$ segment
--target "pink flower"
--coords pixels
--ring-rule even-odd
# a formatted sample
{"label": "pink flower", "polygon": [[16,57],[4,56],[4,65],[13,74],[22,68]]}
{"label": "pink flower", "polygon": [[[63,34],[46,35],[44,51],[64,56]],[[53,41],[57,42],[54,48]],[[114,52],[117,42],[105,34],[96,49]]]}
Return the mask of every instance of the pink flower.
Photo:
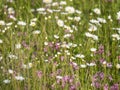
{"label": "pink flower", "polygon": [[42,71],[37,71],[37,75],[40,79],[42,76]]}

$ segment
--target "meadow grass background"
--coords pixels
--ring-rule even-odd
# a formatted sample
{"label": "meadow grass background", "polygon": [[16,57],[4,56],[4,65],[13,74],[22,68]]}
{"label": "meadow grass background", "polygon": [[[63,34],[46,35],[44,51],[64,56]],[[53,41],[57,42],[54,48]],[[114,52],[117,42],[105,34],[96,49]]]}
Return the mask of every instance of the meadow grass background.
{"label": "meadow grass background", "polygon": [[[41,0],[14,0],[11,3],[10,0],[0,0],[0,90],[119,90],[120,84],[120,41],[119,43],[120,35],[120,30],[115,29],[120,27],[120,23],[117,18],[117,14],[120,10],[120,0],[62,0],[67,2],[65,5],[60,5],[61,0],[55,0],[49,5],[45,3]],[[72,13],[62,14],[67,6],[75,7],[74,8],[82,13]],[[90,23],[98,29],[95,31],[89,31]],[[95,34],[98,39],[91,38],[89,35],[87,37],[86,34],[88,31],[94,36]],[[99,15],[93,10],[96,8],[100,9],[100,13]],[[97,19],[98,17],[106,20],[105,24]],[[89,22],[93,19],[98,21],[99,24]],[[37,9],[40,8],[45,8],[41,14]],[[62,25],[64,21],[63,26],[59,26],[58,20],[62,20]],[[76,21],[75,22],[74,17],[80,17],[80,20]],[[52,5],[57,1],[58,5]],[[18,24],[19,21],[23,21],[22,24]],[[52,11],[53,10],[59,10],[58,12]],[[10,12],[9,8],[13,8]],[[64,26],[65,25],[69,27],[65,28]],[[112,18],[108,18],[109,15]],[[65,35],[69,35],[66,38]],[[68,18],[71,17],[72,19]],[[91,47],[93,50],[92,52]]]}

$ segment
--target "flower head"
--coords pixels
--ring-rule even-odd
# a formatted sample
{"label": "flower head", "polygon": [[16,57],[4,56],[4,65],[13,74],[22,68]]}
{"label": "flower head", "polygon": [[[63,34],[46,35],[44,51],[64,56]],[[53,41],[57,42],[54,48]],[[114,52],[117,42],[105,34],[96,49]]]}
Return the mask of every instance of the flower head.
{"label": "flower head", "polygon": [[52,0],[43,0],[43,3],[50,4],[48,3],[52,3]]}

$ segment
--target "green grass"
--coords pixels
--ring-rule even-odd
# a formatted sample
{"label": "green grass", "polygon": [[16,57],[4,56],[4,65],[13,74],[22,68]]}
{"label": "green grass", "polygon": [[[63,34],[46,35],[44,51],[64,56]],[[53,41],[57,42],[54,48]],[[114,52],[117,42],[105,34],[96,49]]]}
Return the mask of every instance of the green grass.
{"label": "green grass", "polygon": [[[4,42],[0,44],[0,60],[0,90],[107,90],[103,87],[108,84],[108,90],[118,90],[119,90],[120,86],[119,82],[120,76],[120,66],[116,69],[116,64],[120,65],[120,45],[119,39],[113,37],[114,34],[117,34],[119,38],[120,36],[119,30],[113,30],[113,28],[119,28],[120,23],[117,19],[117,14],[120,10],[120,1],[118,0],[75,0],[71,1],[69,0],[65,0],[67,4],[65,5],[61,5],[59,4],[61,0],[53,0],[52,5],[54,2],[58,2],[58,6],[49,6],[41,0],[14,0],[13,2],[9,2],[6,0],[0,0],[0,20],[5,22],[5,25],[1,25],[0,21],[0,39]],[[106,20],[106,23],[99,22],[100,25],[96,24],[91,24],[97,27],[97,31],[90,32],[88,29],[90,28],[90,20],[97,20],[97,18],[102,18]],[[67,6],[75,7],[73,9],[81,11],[81,14],[76,13],[68,14],[62,14]],[[57,23],[58,19],[63,20],[64,24],[70,28],[59,27]],[[94,40],[94,38],[88,37],[84,33],[88,32],[94,35],[98,36],[98,40]],[[44,14],[40,14],[37,10],[39,8],[45,8]],[[102,14],[98,15],[93,11],[96,8],[100,9],[101,13]],[[11,7],[15,13],[9,14],[7,9]],[[35,25],[30,26],[31,20],[36,18]],[[19,21],[22,21],[26,23],[26,26],[18,25]],[[16,80],[15,76],[21,76],[25,79]],[[79,21],[75,21],[73,17],[79,17],[82,19]],[[39,34],[35,34],[32,32],[37,30],[41,32]],[[60,10],[59,12],[55,12],[51,13],[50,10]],[[97,64],[94,66],[88,66],[88,63]],[[20,48],[16,48],[17,43],[22,46]],[[96,48],[95,52],[90,51],[91,48]],[[84,58],[77,56],[78,54],[86,56]],[[10,15],[14,15],[12,16],[17,20],[10,19]],[[10,83],[5,83],[4,80],[10,80]],[[58,34],[59,38],[58,39],[53,36]],[[8,70],[10,69],[14,71],[11,74]],[[81,65],[86,65],[86,67],[82,69]],[[65,38],[65,35],[72,35],[69,37]],[[109,14],[111,16],[111,20],[108,19]],[[69,16],[74,20],[68,20]],[[12,25],[7,25],[7,23],[12,23]],[[61,76],[61,79],[56,77]],[[112,65],[110,68],[108,64]],[[48,43],[45,46],[45,42]],[[101,62],[103,58],[104,62]],[[103,49],[100,46],[104,47]],[[32,12],[31,10],[35,10]],[[74,27],[75,25],[76,29]],[[112,79],[109,78],[112,77]]]}

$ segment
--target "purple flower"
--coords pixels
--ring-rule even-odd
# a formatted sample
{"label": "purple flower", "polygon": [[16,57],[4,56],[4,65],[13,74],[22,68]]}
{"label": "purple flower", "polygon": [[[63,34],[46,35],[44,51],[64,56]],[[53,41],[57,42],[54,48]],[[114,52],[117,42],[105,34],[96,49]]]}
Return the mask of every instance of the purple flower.
{"label": "purple flower", "polygon": [[104,58],[102,58],[101,57],[100,62],[102,65],[105,60],[104,59]]}
{"label": "purple flower", "polygon": [[51,42],[49,42],[48,45],[49,47],[53,47],[53,43]]}
{"label": "purple flower", "polygon": [[26,47],[24,48],[29,49],[29,44],[28,46],[24,40],[22,43],[23,47]]}
{"label": "purple flower", "polygon": [[75,70],[79,69],[77,63],[73,62],[70,62],[70,66],[71,64],[72,66]]}
{"label": "purple flower", "polygon": [[118,60],[120,60],[120,54],[118,57]]}
{"label": "purple flower", "polygon": [[111,86],[110,89],[111,90],[119,90],[119,88],[118,84],[115,84]]}
{"label": "purple flower", "polygon": [[104,79],[104,74],[105,73],[101,72],[99,74],[100,79]]}
{"label": "purple flower", "polygon": [[113,80],[112,76],[109,76],[108,78],[111,82]]}
{"label": "purple flower", "polygon": [[70,90],[76,90],[76,86],[75,85],[71,85],[70,88]]}
{"label": "purple flower", "polygon": [[93,85],[95,88],[100,88],[101,86],[102,85],[98,82],[94,82]]}
{"label": "purple flower", "polygon": [[99,47],[98,53],[100,54],[104,53],[104,47],[105,46],[101,45]]}
{"label": "purple flower", "polygon": [[47,52],[48,50],[46,46],[44,49],[44,52]]}
{"label": "purple flower", "polygon": [[40,79],[42,76],[42,71],[37,71],[37,75]]}
{"label": "purple flower", "polygon": [[55,45],[55,49],[58,50],[59,50],[60,46],[60,43],[56,43]]}
{"label": "purple flower", "polygon": [[62,62],[64,60],[64,56],[62,56],[60,58]]}
{"label": "purple flower", "polygon": [[60,73],[61,75],[62,69],[58,69],[57,72],[58,76]]}
{"label": "purple flower", "polygon": [[79,80],[77,83],[76,81],[76,87],[78,87],[79,86],[80,88],[80,84]]}
{"label": "purple flower", "polygon": [[62,82],[66,82],[65,83],[69,81],[70,77],[68,76],[64,76],[62,80],[64,81]]}
{"label": "purple flower", "polygon": [[109,68],[112,68],[112,63],[107,63],[107,67]]}
{"label": "purple flower", "polygon": [[103,88],[103,90],[108,90],[108,85],[106,83]]}

